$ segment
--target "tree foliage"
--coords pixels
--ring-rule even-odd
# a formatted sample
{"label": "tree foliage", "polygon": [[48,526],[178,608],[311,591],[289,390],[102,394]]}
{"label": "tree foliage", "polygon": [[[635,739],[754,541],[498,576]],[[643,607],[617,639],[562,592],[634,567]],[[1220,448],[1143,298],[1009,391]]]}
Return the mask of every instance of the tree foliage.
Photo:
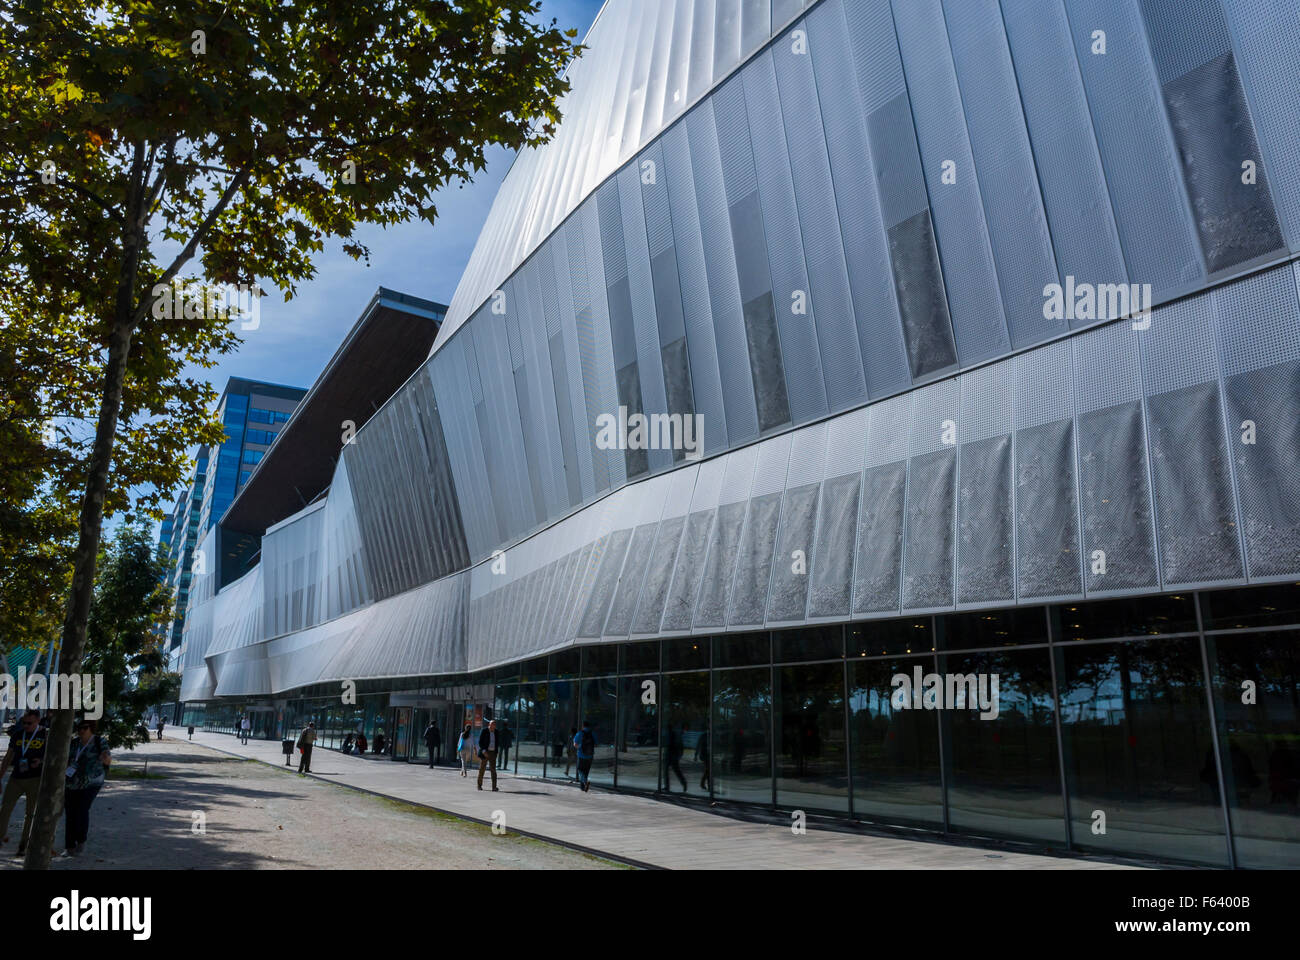
{"label": "tree foliage", "polygon": [[[8,290],[0,296],[0,371],[6,378],[0,413],[0,440],[13,437],[12,455],[0,456],[0,513],[20,514],[21,536],[0,540],[22,571],[0,582],[0,606],[21,621],[22,588],[47,591],[27,605],[61,612],[65,670],[76,670],[84,649],[102,524],[107,511],[156,508],[156,495],[131,496],[143,485],[171,491],[182,478],[188,446],[220,441],[219,425],[210,420],[211,385],[183,376],[187,365],[205,366],[236,343],[228,318],[217,311],[159,315],[157,292],[180,279],[206,285],[274,285],[287,297],[314,274],[313,258],[333,236],[354,259],[370,255],[354,236],[355,225],[437,219],[436,192],[483,169],[488,144],[514,149],[546,140],[558,119],[556,100],[569,88],[560,71],[579,50],[569,32],[539,24],[534,0],[369,0],[365,3],[264,0],[0,0],[0,260],[6,264]],[[59,773],[72,715],[57,712],[27,866],[46,866],[62,784]],[[35,549],[42,522],[55,530],[49,558]],[[54,418],[54,442],[44,424]]]}

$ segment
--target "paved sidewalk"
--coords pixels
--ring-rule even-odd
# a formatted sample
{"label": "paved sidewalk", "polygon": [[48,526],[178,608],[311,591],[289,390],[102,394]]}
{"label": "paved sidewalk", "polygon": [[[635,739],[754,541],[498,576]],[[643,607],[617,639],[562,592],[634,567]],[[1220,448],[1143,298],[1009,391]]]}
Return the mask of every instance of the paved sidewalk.
{"label": "paved sidewalk", "polygon": [[[948,843],[824,830],[811,823],[806,834],[796,837],[788,826],[747,822],[645,797],[595,788],[585,794],[570,786],[502,773],[499,793],[476,791],[474,778],[461,778],[456,769],[357,757],[319,748],[313,755],[314,777],[489,823],[504,812],[506,827],[629,861],[666,868],[767,869],[1121,869],[1117,864],[979,848]],[[280,741],[251,740],[245,747],[232,735],[195,732],[193,743],[284,767]]]}

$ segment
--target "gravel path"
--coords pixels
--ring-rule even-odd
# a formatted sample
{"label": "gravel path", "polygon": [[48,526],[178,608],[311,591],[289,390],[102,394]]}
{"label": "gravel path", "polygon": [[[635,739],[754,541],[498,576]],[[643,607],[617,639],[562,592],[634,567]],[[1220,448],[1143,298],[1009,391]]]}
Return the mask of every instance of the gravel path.
{"label": "gravel path", "polygon": [[[94,802],[87,850],[79,859],[54,861],[51,868],[113,870],[149,868],[182,869],[612,869],[620,866],[553,844],[518,836],[494,836],[489,828],[412,805],[376,797],[255,762],[220,755],[184,741],[165,738],[133,751],[120,751],[115,758],[114,775]],[[21,802],[10,824],[11,842],[0,851],[0,871],[21,869],[21,861],[11,859],[21,830]],[[143,773],[147,759],[148,779],[123,776]],[[62,823],[56,839],[63,843]]]}

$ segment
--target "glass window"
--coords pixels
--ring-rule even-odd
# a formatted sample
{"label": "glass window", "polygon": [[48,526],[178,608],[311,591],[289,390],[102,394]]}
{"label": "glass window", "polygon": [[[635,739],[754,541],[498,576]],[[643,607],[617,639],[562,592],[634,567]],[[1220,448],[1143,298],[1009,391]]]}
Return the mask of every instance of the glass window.
{"label": "glass window", "polygon": [[662,765],[661,788],[667,792],[681,792],[708,795],[709,722],[710,684],[708,671],[667,675],[663,677],[661,696],[663,726],[660,734]]}
{"label": "glass window", "polygon": [[663,641],[664,670],[686,670],[707,668],[709,664],[709,637],[681,637]]}
{"label": "glass window", "polygon": [[1226,867],[1227,857],[1199,639],[1181,638],[1067,646],[1056,649],[1063,750],[1075,845],[1083,849],[1191,861]]}
{"label": "glass window", "polygon": [[263,457],[264,451],[248,449],[243,451],[242,462],[250,464],[258,464]]}
{"label": "glass window", "polygon": [[[1064,809],[1057,758],[1053,695],[1049,651],[1044,648],[938,656],[945,701],[957,704],[939,711],[945,738],[950,829],[955,831],[988,836],[1000,835],[1053,844],[1065,843]],[[973,681],[989,709],[970,701],[968,684]]]}
{"label": "glass window", "polygon": [[581,664],[583,676],[600,676],[613,674],[617,672],[618,645],[614,644],[597,645],[585,646],[581,648]]}
{"label": "glass window", "polygon": [[554,679],[560,679],[576,677],[579,673],[581,660],[581,652],[577,649],[572,649],[550,655],[549,674]]}
{"label": "glass window", "polygon": [[847,631],[847,651],[849,657],[860,657],[929,652],[935,650],[932,617],[920,617],[855,623],[849,624]]}
{"label": "glass window", "polygon": [[516,772],[522,775],[544,776],[547,747],[547,701],[546,684],[521,684],[518,689],[512,721],[512,731],[514,735],[513,750],[515,756]]}
{"label": "glass window", "polygon": [[770,744],[772,688],[770,668],[714,671],[712,758],[711,772],[714,796],[724,799],[770,805],[773,801],[772,762]]}
{"label": "glass window", "polygon": [[849,706],[852,743],[853,811],[855,817],[892,823],[913,823],[941,828],[943,824],[943,796],[940,764],[938,715],[933,711],[894,707],[894,676],[913,677],[917,664],[927,673],[936,669],[933,655],[920,658],[862,661],[849,665]]}
{"label": "glass window", "polygon": [[1056,623],[1055,637],[1060,641],[1130,637],[1192,632],[1197,629],[1192,597],[1189,593],[1180,595],[1130,598],[1061,605],[1051,609]]}
{"label": "glass window", "polygon": [[592,782],[613,785],[615,772],[615,758],[614,741],[616,728],[617,680],[611,676],[602,678],[583,680],[582,687],[581,718],[580,730],[583,722],[589,722],[596,744],[593,763],[589,775]]}
{"label": "glass window", "polygon": [[768,664],[771,660],[771,649],[770,634],[763,632],[756,633],[730,634],[713,637],[714,659],[714,667],[729,667]]}
{"label": "glass window", "polygon": [[1205,630],[1234,629],[1281,625],[1300,624],[1300,584],[1288,583],[1249,588],[1238,588],[1199,594]]}
{"label": "glass window", "polygon": [[807,629],[774,631],[773,636],[773,654],[776,662],[824,660],[843,657],[843,627],[838,625]]}
{"label": "glass window", "polygon": [[1226,758],[1223,769],[1238,866],[1253,868],[1295,868],[1300,861],[1300,631],[1276,631],[1241,635],[1219,635],[1206,638],[1215,696],[1221,755]]}
{"label": "glass window", "polygon": [[1003,647],[1047,642],[1047,627],[1044,607],[1029,607],[946,615],[937,618],[938,648],[949,650]]}
{"label": "glass window", "polygon": [[784,807],[847,812],[849,807],[848,775],[844,704],[844,667],[841,662],[782,667],[776,670],[776,779],[777,803]]}
{"label": "glass window", "polygon": [[660,646],[659,641],[653,641],[627,643],[620,646],[620,673],[657,672],[660,667]]}
{"label": "glass window", "polygon": [[547,760],[547,776],[556,778],[565,777],[576,780],[576,754],[568,748],[579,727],[579,686],[576,680],[551,681],[546,686],[549,698],[548,708],[550,721],[549,736],[550,751]]}
{"label": "glass window", "polygon": [[658,690],[649,703],[645,702],[645,681],[652,681],[657,689],[661,684],[658,674],[648,676],[625,676],[619,680],[619,720],[617,732],[617,781],[619,786],[652,791],[657,788],[659,767]]}

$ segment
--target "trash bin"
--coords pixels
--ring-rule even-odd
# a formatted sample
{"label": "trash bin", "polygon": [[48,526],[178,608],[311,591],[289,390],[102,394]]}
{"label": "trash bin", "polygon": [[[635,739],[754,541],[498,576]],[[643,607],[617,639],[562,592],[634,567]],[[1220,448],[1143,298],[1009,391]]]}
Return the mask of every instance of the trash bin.
{"label": "trash bin", "polygon": [[290,765],[294,749],[295,743],[294,739],[282,739],[282,751],[285,757],[285,765]]}

